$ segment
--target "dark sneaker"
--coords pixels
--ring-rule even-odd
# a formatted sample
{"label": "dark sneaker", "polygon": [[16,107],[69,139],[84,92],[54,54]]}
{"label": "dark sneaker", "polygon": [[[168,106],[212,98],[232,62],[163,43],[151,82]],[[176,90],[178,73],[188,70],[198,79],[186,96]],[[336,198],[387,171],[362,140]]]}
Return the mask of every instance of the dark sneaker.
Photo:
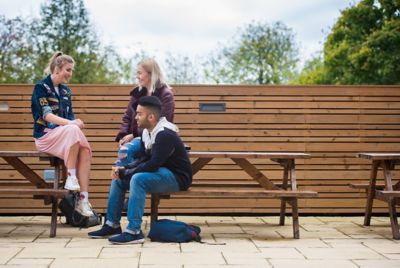
{"label": "dark sneaker", "polygon": [[124,232],[118,235],[111,237],[108,239],[111,243],[116,244],[136,244],[143,243],[145,239],[144,238],[142,231],[141,230],[139,234],[133,234],[126,232]]}
{"label": "dark sneaker", "polygon": [[92,238],[107,238],[113,235],[117,235],[122,233],[121,227],[116,228],[112,228],[112,227],[106,224],[104,224],[100,230],[94,231],[88,233],[88,236]]}

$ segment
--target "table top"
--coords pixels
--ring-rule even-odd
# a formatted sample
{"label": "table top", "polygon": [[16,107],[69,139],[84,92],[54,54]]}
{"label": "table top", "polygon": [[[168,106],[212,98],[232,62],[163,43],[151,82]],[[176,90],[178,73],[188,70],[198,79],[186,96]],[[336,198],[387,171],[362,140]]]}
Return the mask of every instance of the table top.
{"label": "table top", "polygon": [[358,152],[357,157],[366,159],[377,160],[396,160],[400,159],[400,153],[359,153]]}
{"label": "table top", "polygon": [[294,152],[235,152],[223,151],[219,152],[211,151],[188,151],[190,157],[213,158],[249,158],[280,159],[304,159],[311,158],[310,154]]}

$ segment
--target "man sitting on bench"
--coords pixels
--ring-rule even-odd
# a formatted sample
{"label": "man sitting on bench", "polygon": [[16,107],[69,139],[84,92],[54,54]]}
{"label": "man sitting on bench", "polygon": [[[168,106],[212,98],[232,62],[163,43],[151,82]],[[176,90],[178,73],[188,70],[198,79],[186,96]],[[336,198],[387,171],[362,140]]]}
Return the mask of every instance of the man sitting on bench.
{"label": "man sitting on bench", "polygon": [[[164,117],[160,117],[162,104],[157,97],[147,96],[140,99],[138,103],[136,118],[139,127],[144,129],[142,136],[141,151],[138,157],[133,162],[121,167],[112,167],[112,181],[109,193],[106,222],[101,229],[97,231],[89,232],[88,235],[93,238],[104,238],[109,237],[109,241],[114,244],[131,244],[144,242],[144,236],[141,230],[142,218],[144,211],[146,193],[152,193],[175,192],[182,190],[187,190],[192,181],[192,174],[191,163],[182,141],[177,133],[178,129],[175,125],[167,121]],[[123,208],[125,193],[129,190],[129,197],[127,213],[127,217],[129,222],[127,227],[123,233],[120,225],[121,213]]]}

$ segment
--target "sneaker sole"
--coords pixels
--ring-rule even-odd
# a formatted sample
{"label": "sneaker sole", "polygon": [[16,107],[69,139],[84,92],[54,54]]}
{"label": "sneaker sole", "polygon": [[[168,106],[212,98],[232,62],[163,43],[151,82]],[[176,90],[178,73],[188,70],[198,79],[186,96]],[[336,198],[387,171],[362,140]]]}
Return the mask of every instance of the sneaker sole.
{"label": "sneaker sole", "polygon": [[72,188],[64,187],[64,189],[66,189],[70,191],[80,191],[80,188]]}
{"label": "sneaker sole", "polygon": [[79,213],[84,216],[89,217],[95,216],[93,215],[95,214],[91,211],[84,211],[81,209],[80,208],[78,204],[75,208],[75,211]]}
{"label": "sneaker sole", "polygon": [[139,244],[144,243],[145,239],[139,239],[141,240],[137,240],[126,242],[121,242],[109,241],[110,243],[119,245],[132,244]]}
{"label": "sneaker sole", "polygon": [[91,238],[96,239],[104,239],[109,238],[120,234],[114,234],[112,235],[103,236],[99,236],[87,235]]}
{"label": "sneaker sole", "polygon": [[81,215],[87,217],[91,217],[95,215],[93,214],[88,214],[84,213],[81,211],[77,209],[74,209],[81,214]]}

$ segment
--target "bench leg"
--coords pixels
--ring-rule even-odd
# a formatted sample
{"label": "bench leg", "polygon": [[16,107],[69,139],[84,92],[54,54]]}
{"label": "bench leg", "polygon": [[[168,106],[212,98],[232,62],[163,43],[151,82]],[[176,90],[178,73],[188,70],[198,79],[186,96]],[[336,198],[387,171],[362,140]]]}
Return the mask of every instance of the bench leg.
{"label": "bench leg", "polygon": [[375,197],[376,183],[377,172],[380,164],[380,161],[373,161],[371,170],[370,177],[369,187],[367,191],[367,202],[366,207],[364,221],[364,225],[369,227],[371,218],[372,213],[373,201]]}
{"label": "bench leg", "polygon": [[[55,168],[55,179],[53,184],[53,188],[55,189],[59,189],[60,181],[66,177],[66,169],[61,159],[56,158],[54,159],[53,160],[53,164]],[[58,198],[54,196],[51,199],[52,211],[51,220],[50,237],[55,237],[56,235],[57,222],[58,204]]]}
{"label": "bench leg", "polygon": [[160,201],[160,196],[157,194],[151,194],[151,223],[155,222],[158,218],[158,208]]}
{"label": "bench leg", "polygon": [[[399,228],[398,224],[396,208],[396,198],[392,197],[391,197],[387,199],[389,211],[391,225],[392,233],[394,239],[399,240],[400,238]],[[382,164],[385,182],[386,189],[390,191],[393,191],[393,186],[391,169],[393,168],[394,164],[393,162],[389,160],[385,160]]]}
{"label": "bench leg", "polygon": [[286,207],[286,201],[283,197],[281,200],[280,215],[279,225],[283,226],[285,223]]}
{"label": "bench leg", "polygon": [[[279,225],[283,226],[285,223],[286,208],[286,204],[287,200],[286,201],[283,197],[281,200],[280,214],[280,218]],[[288,184],[288,180],[289,168],[287,164],[284,165],[284,170],[282,187],[285,191],[287,188]]]}
{"label": "bench leg", "polygon": [[292,206],[292,212],[293,230],[293,235],[295,239],[299,239],[300,238],[299,229],[299,225],[298,208],[298,202],[297,198],[293,198],[291,202]]}
{"label": "bench leg", "polygon": [[50,237],[55,237],[56,235],[57,222],[58,200],[56,197],[52,197],[52,207],[51,224],[50,233]]}
{"label": "bench leg", "polygon": [[389,198],[388,202],[390,219],[391,224],[392,234],[394,239],[399,240],[400,238],[399,226],[398,224],[396,208],[396,202],[395,198]]}

